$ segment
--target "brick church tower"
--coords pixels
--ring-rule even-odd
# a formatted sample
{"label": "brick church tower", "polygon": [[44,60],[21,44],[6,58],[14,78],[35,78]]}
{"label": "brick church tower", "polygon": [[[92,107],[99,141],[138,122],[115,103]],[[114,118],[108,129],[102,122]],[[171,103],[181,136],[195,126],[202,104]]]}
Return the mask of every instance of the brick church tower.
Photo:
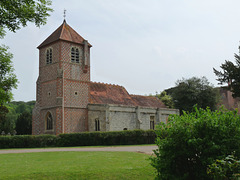
{"label": "brick church tower", "polygon": [[88,111],[87,106],[89,102],[90,76],[90,51],[91,45],[67,24],[65,20],[64,20],[63,24],[50,35],[43,43],[38,46],[39,52],[39,76],[37,80],[37,89],[36,104],[33,111],[32,132],[34,135],[41,134],[55,134],[88,131]]}

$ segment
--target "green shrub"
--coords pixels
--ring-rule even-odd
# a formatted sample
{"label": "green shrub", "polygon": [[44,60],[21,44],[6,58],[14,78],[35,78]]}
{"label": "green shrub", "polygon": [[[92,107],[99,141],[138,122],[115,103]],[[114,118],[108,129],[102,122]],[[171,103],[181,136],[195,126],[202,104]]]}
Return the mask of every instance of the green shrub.
{"label": "green shrub", "polygon": [[161,123],[156,129],[157,138],[156,142],[159,148],[154,152],[156,156],[151,158],[151,165],[157,169],[157,179],[211,179],[207,174],[208,165],[212,164],[217,159],[221,159],[225,157],[230,153],[235,152],[236,157],[240,158],[240,118],[236,111],[232,112],[230,111],[220,110],[212,112],[209,109],[205,110],[195,108],[195,111],[191,113],[184,113],[181,116],[177,115],[170,116],[167,124]]}
{"label": "green shrub", "polygon": [[228,155],[228,156],[221,160],[219,160],[217,159],[213,164],[209,165],[209,166],[207,170],[207,174],[208,174],[216,180],[235,180],[239,179],[240,175],[240,160],[237,160],[235,156],[234,158],[234,155]]}
{"label": "green shrub", "polygon": [[30,135],[17,135],[15,136],[0,136],[0,149],[9,148],[26,148],[45,147],[52,147],[56,146],[58,137],[53,135],[40,135],[36,136]]}
{"label": "green shrub", "polygon": [[124,145],[147,144],[153,144],[155,141],[156,135],[153,130],[146,130],[148,131],[140,130],[131,130],[127,131],[123,131],[101,132],[85,132],[81,133],[61,134],[57,136],[53,135],[35,135],[37,136],[29,135],[3,136],[0,136],[0,149],[9,148],[23,148],[46,147],[52,147],[81,146],[85,146],[108,145]]}
{"label": "green shrub", "polygon": [[101,132],[87,132],[81,133],[61,134],[59,135],[58,146],[82,146],[101,145],[125,145],[146,144],[153,144],[155,140],[156,136],[155,132],[152,130],[146,130],[148,131],[140,130],[130,130],[126,131],[121,131]]}

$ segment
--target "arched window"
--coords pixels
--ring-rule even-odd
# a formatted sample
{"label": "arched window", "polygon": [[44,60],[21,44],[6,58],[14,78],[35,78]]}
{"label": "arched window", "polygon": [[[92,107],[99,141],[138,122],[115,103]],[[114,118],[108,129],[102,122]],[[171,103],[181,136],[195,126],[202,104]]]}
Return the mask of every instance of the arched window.
{"label": "arched window", "polygon": [[100,122],[98,118],[96,119],[95,120],[95,131],[100,131]]}
{"label": "arched window", "polygon": [[46,130],[52,130],[53,128],[53,120],[52,116],[50,112],[48,112],[46,116]]}
{"label": "arched window", "polygon": [[71,61],[75,63],[79,63],[79,49],[75,47],[72,47],[71,50]]}
{"label": "arched window", "polygon": [[52,50],[50,47],[48,50],[47,48],[46,57],[46,64],[51,64],[52,62]]}

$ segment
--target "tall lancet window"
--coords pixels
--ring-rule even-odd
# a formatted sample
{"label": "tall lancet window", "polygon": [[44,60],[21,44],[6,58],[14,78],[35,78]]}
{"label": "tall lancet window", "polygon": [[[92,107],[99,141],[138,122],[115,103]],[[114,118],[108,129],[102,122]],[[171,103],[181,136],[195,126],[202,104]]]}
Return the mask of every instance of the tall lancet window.
{"label": "tall lancet window", "polygon": [[53,128],[53,120],[52,116],[50,112],[48,112],[46,116],[46,130],[52,130]]}
{"label": "tall lancet window", "polygon": [[71,50],[71,61],[74,63],[79,63],[79,49],[75,47],[72,47]]}
{"label": "tall lancet window", "polygon": [[46,56],[46,64],[51,64],[52,62],[52,48],[48,48],[50,49],[47,49]]}
{"label": "tall lancet window", "polygon": [[95,131],[100,131],[100,122],[98,118],[96,119],[95,120]]}

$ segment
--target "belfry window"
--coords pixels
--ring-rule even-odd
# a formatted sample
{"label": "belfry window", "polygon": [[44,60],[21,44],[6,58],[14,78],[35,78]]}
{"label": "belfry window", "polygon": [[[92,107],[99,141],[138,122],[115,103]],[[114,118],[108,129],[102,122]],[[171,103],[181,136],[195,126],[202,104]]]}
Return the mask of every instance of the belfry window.
{"label": "belfry window", "polygon": [[100,131],[100,123],[99,119],[95,119],[95,131]]}
{"label": "belfry window", "polygon": [[51,64],[52,62],[52,50],[50,47],[48,50],[47,48],[46,57],[46,64]]}
{"label": "belfry window", "polygon": [[155,117],[154,116],[150,116],[150,129],[154,130],[155,123],[154,120]]}
{"label": "belfry window", "polygon": [[79,49],[75,47],[72,47],[71,50],[71,61],[75,63],[79,63]]}
{"label": "belfry window", "polygon": [[48,112],[46,116],[46,130],[52,130],[53,128],[53,120],[52,116],[50,112]]}

